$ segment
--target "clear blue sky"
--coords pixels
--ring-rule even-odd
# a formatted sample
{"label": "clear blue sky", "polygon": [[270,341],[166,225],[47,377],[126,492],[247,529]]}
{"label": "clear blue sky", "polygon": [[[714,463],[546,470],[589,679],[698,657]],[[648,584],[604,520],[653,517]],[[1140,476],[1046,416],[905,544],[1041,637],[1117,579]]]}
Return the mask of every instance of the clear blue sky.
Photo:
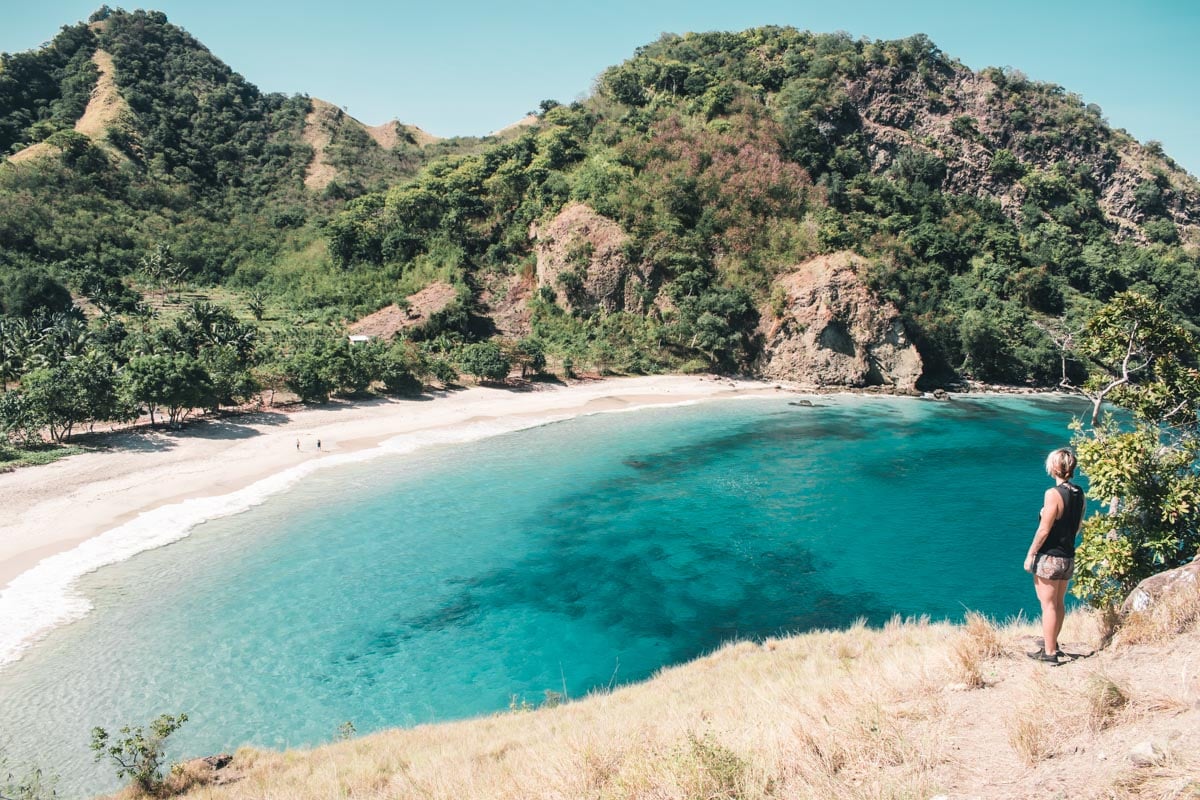
{"label": "clear blue sky", "polygon": [[[1014,66],[1034,79],[1054,82],[1101,106],[1108,121],[1142,140],[1159,139],[1168,153],[1196,176],[1200,171],[1200,0],[1005,0],[987,3],[935,0],[613,0],[579,3],[568,0],[439,0],[378,2],[366,0],[160,0],[152,5],[208,46],[216,55],[263,90],[308,94],[335,103],[370,125],[396,118],[441,136],[486,134],[518,119],[545,97],[567,102],[588,94],[597,74],[665,32],[737,30],[764,24],[788,25],[820,32],[846,31],[856,37],[891,39],[922,32],[969,67]],[[87,18],[101,0],[0,0],[0,51],[23,51],[49,40],[61,26]]]}

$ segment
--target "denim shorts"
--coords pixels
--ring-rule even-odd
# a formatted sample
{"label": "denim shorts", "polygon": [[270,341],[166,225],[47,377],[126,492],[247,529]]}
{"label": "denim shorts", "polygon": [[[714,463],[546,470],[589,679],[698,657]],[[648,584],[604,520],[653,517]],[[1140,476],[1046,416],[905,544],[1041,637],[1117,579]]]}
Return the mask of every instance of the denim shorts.
{"label": "denim shorts", "polygon": [[1035,559],[1034,574],[1044,579],[1051,580],[1068,580],[1072,577],[1074,569],[1074,558],[1061,557],[1043,554],[1038,554]]}

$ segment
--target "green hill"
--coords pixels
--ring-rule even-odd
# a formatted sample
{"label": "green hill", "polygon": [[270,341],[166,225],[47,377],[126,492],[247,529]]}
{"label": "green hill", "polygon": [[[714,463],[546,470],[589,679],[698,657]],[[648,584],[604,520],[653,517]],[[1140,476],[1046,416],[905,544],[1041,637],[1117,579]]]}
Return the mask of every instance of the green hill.
{"label": "green hill", "polygon": [[1055,86],[1031,82],[1015,72],[993,69],[975,73],[944,55],[924,35],[894,42],[866,42],[779,28],[665,37],[603,74],[597,94],[583,103],[547,108],[536,131],[484,153],[433,165],[410,183],[353,201],[331,224],[331,254],[348,269],[421,270],[430,260],[458,274],[467,286],[484,286],[531,267],[536,247],[528,230],[577,200],[621,226],[628,272],[638,276],[637,296],[614,313],[584,287],[593,264],[586,241],[552,290],[581,295],[566,315],[545,296],[534,298],[532,329],[566,350],[628,370],[674,368],[690,360],[730,369],[752,365],[757,357],[753,326],[771,313],[773,279],[813,256],[851,249],[865,259],[864,277],[882,298],[896,304],[932,378],[946,380],[960,373],[991,381],[1048,383],[1060,377],[1057,350],[1038,324],[1064,314],[1071,318],[1117,291],[1136,287],[1194,323],[1200,311],[1196,255],[1200,186],[1152,144],[1145,147],[1105,124],[1097,108]]}
{"label": "green hill", "polygon": [[[487,138],[438,141],[400,122],[369,129],[326,101],[261,93],[160,13],[103,10],[36,51],[0,57],[0,209],[0,346],[6,387],[33,368],[59,366],[68,339],[82,352],[101,351],[116,386],[134,354],[204,356],[221,338],[197,339],[205,314],[188,303],[211,301],[255,333],[256,347],[239,351],[238,368],[256,372],[239,386],[286,384],[304,398],[359,391],[382,379],[385,361],[421,379],[451,380],[455,365],[481,364],[477,342],[499,336],[502,350],[489,369],[498,374],[507,363],[601,372],[740,371],[825,385],[937,386],[967,378],[1018,384],[1055,384],[1064,369],[1056,343],[1103,300],[1128,288],[1150,295],[1192,327],[1200,320],[1200,185],[1160,150],[1109,127],[1096,105],[1006,68],[972,72],[922,36],[878,42],[770,26],[737,33],[668,34],[602,74],[593,97],[566,106],[545,100],[535,122]],[[348,322],[385,308],[370,330],[399,340],[378,342],[370,356],[329,355]],[[240,396],[227,390],[203,404],[215,406]]]}

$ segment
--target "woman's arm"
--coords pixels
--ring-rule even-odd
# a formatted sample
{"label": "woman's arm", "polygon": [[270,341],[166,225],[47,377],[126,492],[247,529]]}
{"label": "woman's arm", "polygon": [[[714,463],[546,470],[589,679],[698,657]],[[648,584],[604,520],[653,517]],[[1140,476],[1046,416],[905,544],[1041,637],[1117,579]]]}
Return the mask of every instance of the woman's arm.
{"label": "woman's arm", "polygon": [[1035,556],[1049,534],[1054,523],[1062,513],[1062,500],[1059,494],[1055,489],[1051,488],[1046,491],[1044,498],[1044,503],[1040,513],[1040,521],[1024,563],[1025,571],[1033,573]]}

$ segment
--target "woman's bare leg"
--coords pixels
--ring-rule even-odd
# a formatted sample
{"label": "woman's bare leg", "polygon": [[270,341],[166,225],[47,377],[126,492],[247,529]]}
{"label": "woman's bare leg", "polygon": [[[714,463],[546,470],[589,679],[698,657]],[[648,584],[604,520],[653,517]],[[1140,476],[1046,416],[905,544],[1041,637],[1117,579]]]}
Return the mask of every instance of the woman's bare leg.
{"label": "woman's bare leg", "polygon": [[1057,644],[1065,618],[1065,595],[1067,591],[1069,580],[1063,580],[1061,581],[1052,581],[1055,585],[1056,618],[1055,641]]}
{"label": "woman's bare leg", "polygon": [[1052,655],[1056,653],[1058,648],[1058,634],[1061,629],[1063,615],[1060,611],[1063,596],[1059,594],[1059,583],[1065,588],[1066,581],[1053,581],[1034,575],[1035,590],[1041,606],[1044,647],[1045,653]]}

